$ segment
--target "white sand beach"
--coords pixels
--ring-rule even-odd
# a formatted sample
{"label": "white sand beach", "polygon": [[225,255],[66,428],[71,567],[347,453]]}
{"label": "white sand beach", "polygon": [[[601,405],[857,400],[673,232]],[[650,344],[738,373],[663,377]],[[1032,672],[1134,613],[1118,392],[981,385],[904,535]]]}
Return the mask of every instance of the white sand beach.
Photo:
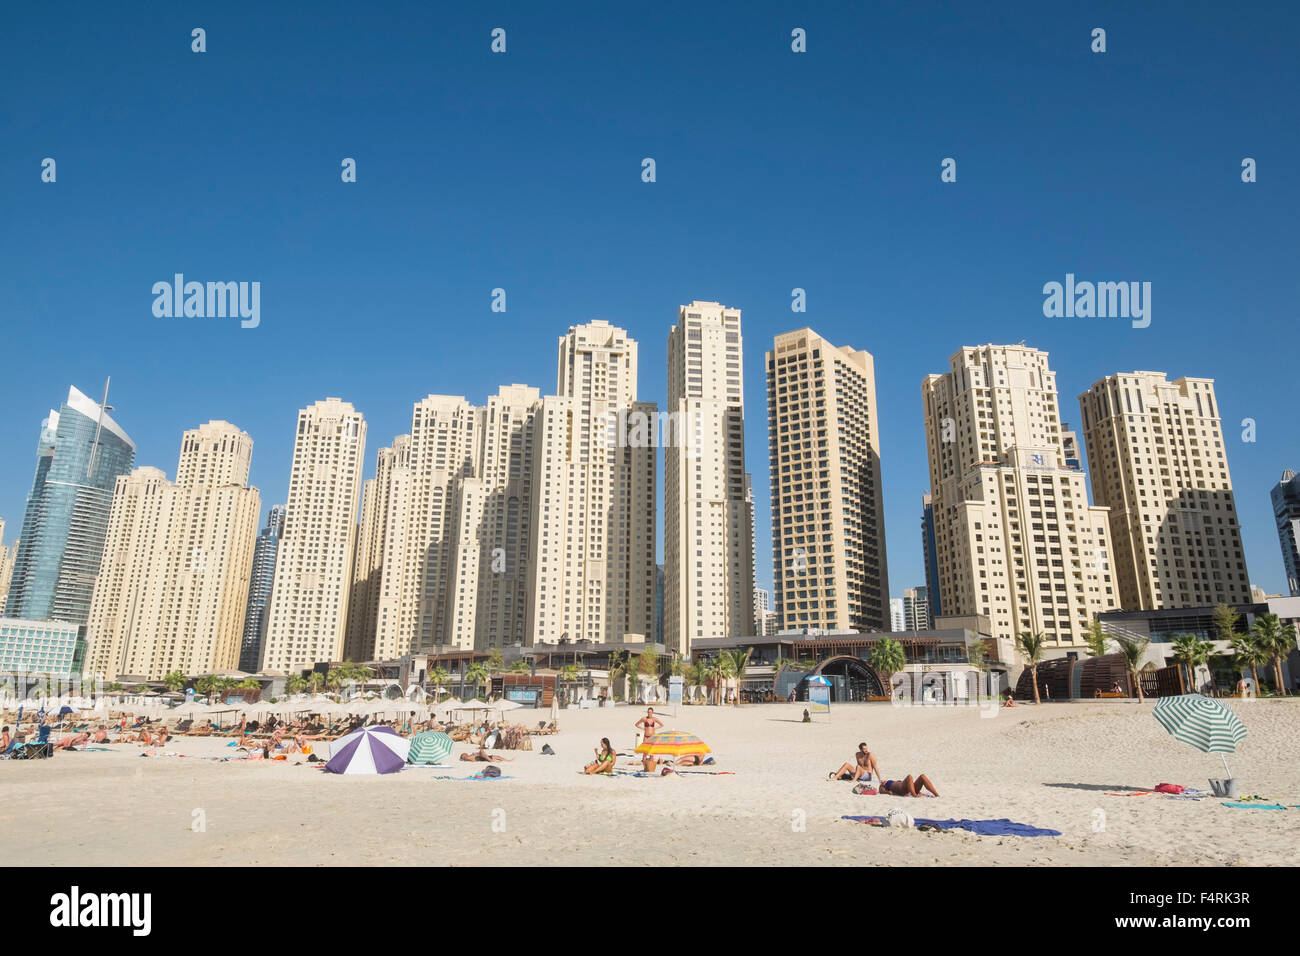
{"label": "white sand beach", "polygon": [[[1104,701],[1017,706],[982,718],[976,709],[894,707],[886,704],[836,705],[830,719],[803,725],[801,705],[689,706],[664,716],[667,727],[697,733],[713,747],[721,774],[600,778],[579,774],[603,735],[629,753],[640,708],[562,712],[559,735],[536,738],[533,752],[504,752],[503,780],[463,781],[482,766],[458,761],[447,770],[419,769],[386,776],[335,776],[300,761],[243,763],[208,760],[231,752],[221,738],[176,738],[171,746],[186,757],[143,758],[136,744],[55,756],[47,761],[1,761],[0,863],[34,865],[549,865],[553,864],[1152,865],[1294,865],[1300,838],[1300,810],[1230,809],[1213,797],[1199,802],[1156,795],[1117,797],[1106,792],[1149,788],[1163,782],[1208,789],[1208,778],[1222,776],[1221,760],[1176,742],[1154,721],[1151,702]],[[1293,752],[1300,735],[1300,700],[1230,702],[1250,734],[1228,760],[1243,793],[1300,805],[1300,769]],[[842,820],[844,814],[881,814],[895,806],[924,818],[1001,818],[1062,831],[1061,837],[983,837],[968,833],[876,828]],[[937,800],[854,795],[851,783],[827,781],[827,773],[851,757],[859,740],[868,742],[886,778],[928,773],[942,795]],[[541,743],[551,743],[557,755],[542,755]]]}

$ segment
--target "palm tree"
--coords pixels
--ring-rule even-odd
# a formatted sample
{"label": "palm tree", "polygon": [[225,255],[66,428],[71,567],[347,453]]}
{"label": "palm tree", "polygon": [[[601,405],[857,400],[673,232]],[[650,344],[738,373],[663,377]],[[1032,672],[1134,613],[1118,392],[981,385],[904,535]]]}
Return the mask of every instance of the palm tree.
{"label": "palm tree", "polygon": [[1098,616],[1094,616],[1085,631],[1084,638],[1091,656],[1105,656],[1108,652],[1109,638]]}
{"label": "palm tree", "polygon": [[440,697],[442,692],[443,687],[449,679],[450,675],[441,665],[436,665],[427,675],[428,681],[434,685],[436,696]]}
{"label": "palm tree", "polygon": [[568,688],[577,681],[579,674],[578,668],[572,663],[563,666],[560,670],[558,676],[562,686],[566,689],[565,695],[566,703],[568,698]]}
{"label": "palm tree", "polygon": [[1243,669],[1249,668],[1253,678],[1256,695],[1260,690],[1257,667],[1268,661],[1269,653],[1261,644],[1258,637],[1258,631],[1247,634],[1238,634],[1234,636],[1231,646],[1234,656],[1236,666]]}
{"label": "palm tree", "polygon": [[303,692],[308,687],[308,681],[299,674],[294,674],[287,678],[285,685],[285,691],[291,695],[295,695]]}
{"label": "palm tree", "polygon": [[489,674],[494,675],[499,674],[504,667],[504,660],[502,652],[499,648],[493,648],[490,652],[487,660],[486,665]]}
{"label": "palm tree", "polygon": [[743,650],[737,649],[730,652],[723,652],[724,656],[730,657],[730,667],[732,675],[736,681],[736,688],[735,703],[738,707],[740,703],[740,685],[753,653],[753,648],[749,647]]}
{"label": "palm tree", "polygon": [[530,671],[531,667],[528,661],[523,658],[518,658],[511,664],[510,671],[516,674],[522,674]]}
{"label": "palm tree", "polygon": [[1019,634],[1016,640],[1017,649],[1025,659],[1031,671],[1031,681],[1033,685],[1035,703],[1041,703],[1040,695],[1036,672],[1037,663],[1041,660],[1045,647],[1045,640],[1042,632],[1035,634],[1025,630]]}
{"label": "palm tree", "polygon": [[708,696],[711,703],[717,704],[720,700],[719,694],[722,680],[724,679],[723,667],[720,657],[706,659],[699,664],[701,680],[706,684],[713,684]]}
{"label": "palm tree", "polygon": [[1189,675],[1187,686],[1194,691],[1195,678],[1194,667],[1194,660],[1198,653],[1200,640],[1196,635],[1183,633],[1174,636],[1171,641],[1174,659],[1183,667],[1187,668]]}
{"label": "palm tree", "polygon": [[173,670],[165,674],[163,678],[163,682],[168,689],[173,692],[179,692],[185,685],[185,676],[178,671]]}
{"label": "palm tree", "polygon": [[[1198,638],[1195,648],[1195,653],[1192,661],[1193,675],[1197,667],[1206,666],[1208,670],[1211,660],[1215,655],[1213,642],[1207,640]],[[1213,691],[1212,674],[1209,684],[1212,693]]]}
{"label": "palm tree", "polygon": [[870,660],[873,668],[882,675],[885,683],[885,693],[892,698],[893,694],[892,676],[903,669],[906,665],[906,657],[902,644],[889,637],[882,637],[871,650]]}
{"label": "palm tree", "polygon": [[465,679],[469,681],[476,691],[487,682],[489,675],[488,670],[482,662],[475,661],[466,668],[464,673]]}
{"label": "palm tree", "polygon": [[1139,702],[1144,700],[1140,677],[1140,668],[1149,643],[1149,638],[1135,636],[1127,634],[1116,635],[1115,641],[1120,652],[1124,657],[1127,670],[1136,688]]}
{"label": "palm tree", "polygon": [[209,697],[209,702],[211,702],[211,695],[218,689],[220,678],[214,675],[209,674],[201,677],[195,683],[195,689],[202,695]]}
{"label": "palm tree", "polygon": [[1279,694],[1285,694],[1280,663],[1296,646],[1295,630],[1282,624],[1278,616],[1273,614],[1262,614],[1257,617],[1254,628],[1254,636],[1257,644],[1271,658],[1275,687]]}

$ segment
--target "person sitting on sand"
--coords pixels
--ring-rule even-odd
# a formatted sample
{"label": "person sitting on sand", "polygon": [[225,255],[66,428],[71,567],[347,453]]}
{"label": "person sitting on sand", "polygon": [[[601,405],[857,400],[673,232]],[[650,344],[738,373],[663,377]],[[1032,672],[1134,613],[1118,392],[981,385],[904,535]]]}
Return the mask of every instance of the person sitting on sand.
{"label": "person sitting on sand", "polygon": [[6,725],[0,731],[0,753],[4,753],[9,750],[13,742],[10,733],[10,728]]}
{"label": "person sitting on sand", "polygon": [[96,730],[92,736],[92,741],[98,744],[109,742],[108,733],[104,725],[100,725]]}
{"label": "person sitting on sand", "polygon": [[922,791],[927,789],[936,797],[940,796],[925,773],[914,777],[910,775],[903,780],[895,780],[883,781],[878,789],[878,793],[904,797],[918,797],[922,795]]}
{"label": "person sitting on sand", "polygon": [[1004,706],[1008,708],[1016,706],[1015,705],[1014,695],[1008,690]]}
{"label": "person sitting on sand", "polygon": [[829,775],[829,779],[857,781],[864,778],[870,780],[873,772],[879,778],[880,773],[876,760],[865,742],[861,742],[855,755],[855,763],[843,763],[838,769]]}
{"label": "person sitting on sand", "polygon": [[608,774],[613,773],[616,755],[608,738],[602,738],[600,747],[596,749],[596,760],[584,767],[583,774],[597,774],[601,773]]}
{"label": "person sitting on sand", "polygon": [[810,713],[808,709],[804,709],[802,717],[802,723],[810,723],[811,721]]}

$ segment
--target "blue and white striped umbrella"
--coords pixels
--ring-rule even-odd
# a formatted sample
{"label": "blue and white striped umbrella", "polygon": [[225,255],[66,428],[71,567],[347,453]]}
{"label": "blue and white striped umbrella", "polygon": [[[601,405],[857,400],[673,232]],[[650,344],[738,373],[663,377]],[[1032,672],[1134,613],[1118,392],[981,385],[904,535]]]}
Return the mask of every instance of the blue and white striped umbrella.
{"label": "blue and white striped umbrella", "polygon": [[331,772],[341,774],[382,774],[399,772],[405,764],[410,744],[408,740],[402,737],[389,727],[364,727],[330,743],[330,757],[324,768]]}
{"label": "blue and white striped umbrella", "polygon": [[[1154,717],[1175,738],[1203,752],[1224,754],[1235,752],[1236,746],[1247,734],[1246,728],[1234,712],[1220,701],[1197,694],[1160,698],[1154,709]],[[1225,757],[1222,757],[1226,773],[1231,776]]]}

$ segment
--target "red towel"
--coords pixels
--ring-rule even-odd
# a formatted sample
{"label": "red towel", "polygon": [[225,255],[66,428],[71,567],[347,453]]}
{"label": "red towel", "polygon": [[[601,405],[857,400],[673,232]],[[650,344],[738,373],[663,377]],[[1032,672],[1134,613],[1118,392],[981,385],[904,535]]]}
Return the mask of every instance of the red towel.
{"label": "red towel", "polygon": [[1155,792],[1173,794],[1181,794],[1186,788],[1180,785],[1165,783],[1160,783],[1154,788]]}

